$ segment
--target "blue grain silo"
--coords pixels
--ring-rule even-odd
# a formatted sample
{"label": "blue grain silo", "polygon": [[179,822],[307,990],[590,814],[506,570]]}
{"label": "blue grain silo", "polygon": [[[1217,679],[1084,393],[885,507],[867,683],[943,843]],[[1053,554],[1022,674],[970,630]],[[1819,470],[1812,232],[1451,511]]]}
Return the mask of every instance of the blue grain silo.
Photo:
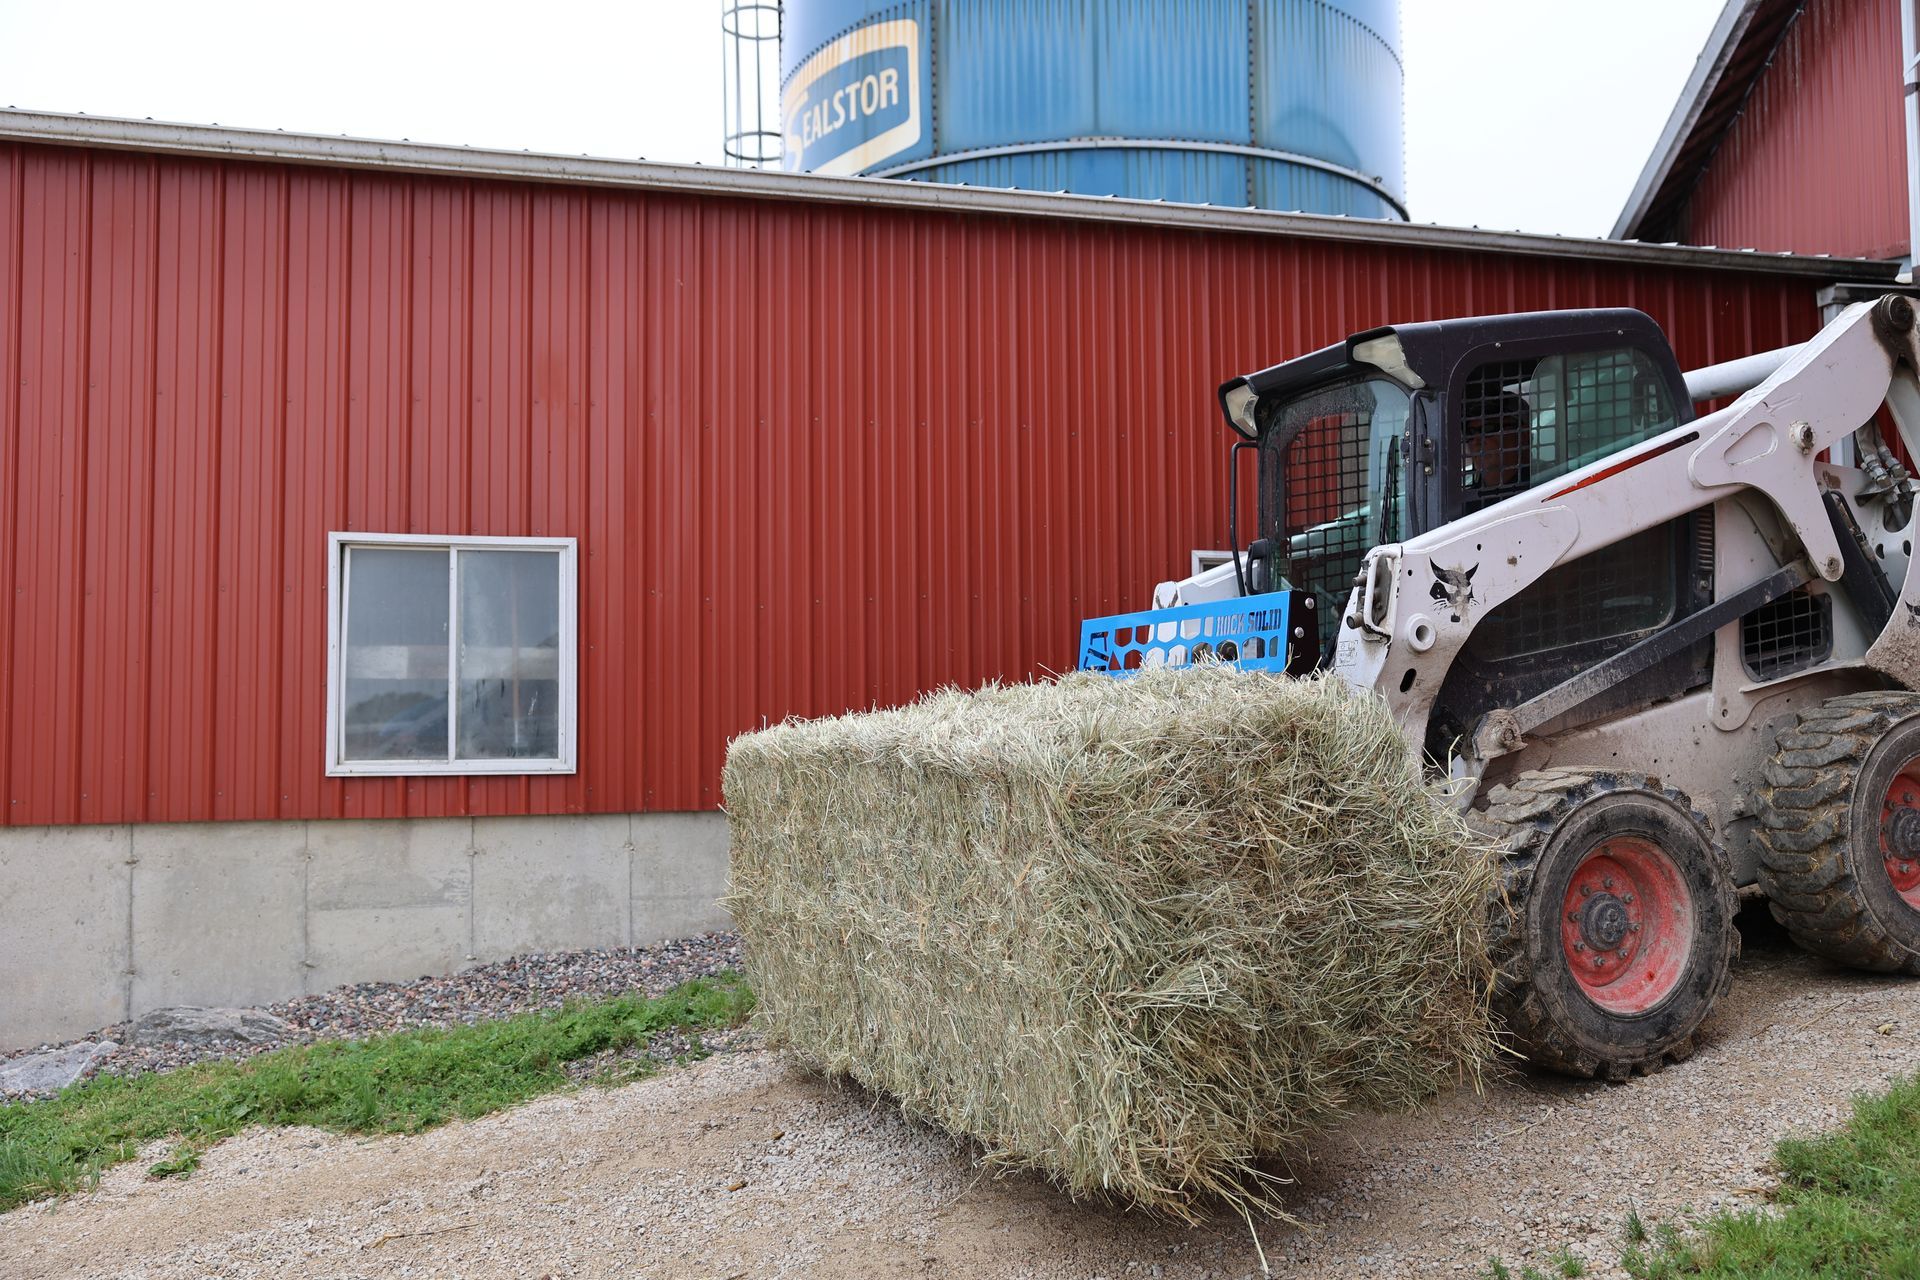
{"label": "blue grain silo", "polygon": [[785,164],[788,169],[1390,218],[1404,217],[1399,0],[821,0],[785,0],[780,65]]}

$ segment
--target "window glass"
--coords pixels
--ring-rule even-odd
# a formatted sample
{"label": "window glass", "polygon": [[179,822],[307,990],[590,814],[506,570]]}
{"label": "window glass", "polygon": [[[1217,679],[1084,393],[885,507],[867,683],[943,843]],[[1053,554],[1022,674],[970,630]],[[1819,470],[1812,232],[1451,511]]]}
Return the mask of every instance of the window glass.
{"label": "window glass", "polygon": [[1400,483],[1400,442],[1411,407],[1407,391],[1385,378],[1374,378],[1309,392],[1276,408],[1260,438],[1266,485],[1282,488],[1285,524],[1275,543],[1285,553],[1284,573],[1294,587],[1315,591],[1319,609],[1337,612],[1344,607],[1364,552],[1401,536],[1404,497]]}
{"label": "window glass", "polygon": [[332,774],[509,774],[573,772],[575,755],[576,544],[565,538],[447,538],[358,533],[332,535],[336,581],[333,658],[329,668],[328,771]]}
{"label": "window glass", "polygon": [[448,549],[352,548],[348,556],[343,698],[344,757],[351,760],[446,760],[448,753]]}
{"label": "window glass", "polygon": [[460,550],[459,561],[458,755],[470,759],[549,758],[559,754],[559,557],[548,552]]}
{"label": "window glass", "polygon": [[1645,353],[1632,347],[1489,362],[1476,367],[1466,379],[1459,412],[1460,480],[1464,511],[1472,512],[1593,463],[1622,447],[1657,435],[1677,425],[1677,418],[1660,369]]}

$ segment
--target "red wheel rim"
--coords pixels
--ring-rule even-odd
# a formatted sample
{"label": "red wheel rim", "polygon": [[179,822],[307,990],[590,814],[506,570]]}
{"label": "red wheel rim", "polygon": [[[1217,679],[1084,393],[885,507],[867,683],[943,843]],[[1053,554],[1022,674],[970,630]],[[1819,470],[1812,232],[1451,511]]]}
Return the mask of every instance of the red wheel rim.
{"label": "red wheel rim", "polygon": [[1561,908],[1561,935],[1564,957],[1582,992],[1600,1008],[1617,1014],[1638,1014],[1655,1008],[1674,990],[1686,968],[1695,930],[1692,897],[1676,864],[1658,845],[1640,836],[1616,836],[1595,845],[1576,868]]}
{"label": "red wheel rim", "polygon": [[1920,911],[1920,756],[1910,760],[1890,782],[1882,800],[1880,816],[1880,847],[1888,876],[1894,890],[1910,907]]}

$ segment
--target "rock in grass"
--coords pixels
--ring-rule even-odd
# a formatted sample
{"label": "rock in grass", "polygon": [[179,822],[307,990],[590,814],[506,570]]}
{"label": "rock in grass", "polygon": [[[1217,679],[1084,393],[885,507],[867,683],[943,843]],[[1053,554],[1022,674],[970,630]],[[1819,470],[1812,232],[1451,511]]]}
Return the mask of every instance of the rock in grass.
{"label": "rock in grass", "polygon": [[732,743],[723,776],[732,840],[731,911],[747,941],[747,967],[770,1042],[897,1098],[906,1110],[980,1142],[993,1162],[1045,1171],[1074,1193],[1111,1192],[1148,1207],[1191,1216],[1197,1198],[1215,1194],[1240,1207],[1275,1207],[1257,1164],[1353,1109],[1405,1107],[1478,1070],[1492,1052],[1482,921],[1492,859],[1422,778],[1385,706],[1330,679],[1296,681],[1216,667],[935,694],[902,709],[776,726]]}
{"label": "rock in grass", "polygon": [[0,1095],[50,1093],[66,1087],[88,1075],[120,1046],[113,1040],[82,1041],[65,1047],[22,1056],[0,1064]]}
{"label": "rock in grass", "polygon": [[152,1010],[140,1016],[133,1025],[131,1039],[137,1045],[180,1043],[199,1046],[221,1041],[271,1044],[286,1039],[291,1033],[291,1026],[281,1018],[260,1010],[193,1006],[178,1006]]}

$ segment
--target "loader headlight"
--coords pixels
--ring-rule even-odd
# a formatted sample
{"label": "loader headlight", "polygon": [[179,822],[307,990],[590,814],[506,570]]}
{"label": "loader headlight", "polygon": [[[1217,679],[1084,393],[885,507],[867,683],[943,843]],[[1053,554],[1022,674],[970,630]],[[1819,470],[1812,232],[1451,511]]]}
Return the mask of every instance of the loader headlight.
{"label": "loader headlight", "polygon": [[1249,440],[1257,439],[1258,431],[1254,416],[1258,396],[1244,379],[1227,388],[1222,394],[1222,403],[1229,425],[1239,434]]}

